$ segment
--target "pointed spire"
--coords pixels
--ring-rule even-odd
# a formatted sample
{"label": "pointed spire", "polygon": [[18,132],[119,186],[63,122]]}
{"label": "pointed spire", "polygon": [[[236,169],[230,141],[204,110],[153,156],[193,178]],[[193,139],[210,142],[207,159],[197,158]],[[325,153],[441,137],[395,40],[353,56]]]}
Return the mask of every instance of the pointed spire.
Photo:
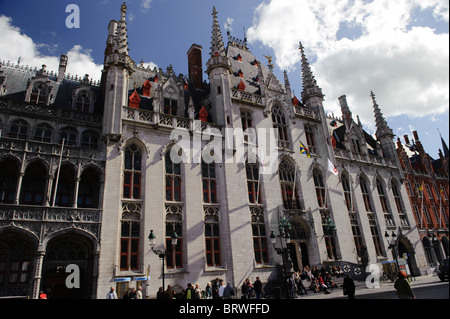
{"label": "pointed spire", "polygon": [[220,28],[217,17],[217,12],[215,7],[214,5],[212,14],[213,18],[212,34],[211,49],[211,57],[224,56],[225,56],[225,51],[223,39],[222,37]]}
{"label": "pointed spire", "polygon": [[438,128],[438,131],[441,138],[441,141],[444,153],[444,157],[449,157],[449,149],[441,134],[441,133]]}
{"label": "pointed spire", "polygon": [[304,102],[308,97],[317,96],[323,98],[324,96],[321,89],[317,84],[316,80],[313,74],[309,63],[304,52],[304,48],[301,41],[299,44],[299,49],[301,52],[302,74],[302,78],[303,90],[301,95]]}
{"label": "pointed spire", "polygon": [[372,99],[374,112],[375,119],[377,130],[376,135],[377,137],[382,136],[388,134],[393,136],[394,135],[392,130],[388,125],[375,99],[375,95],[372,90],[370,94]]}
{"label": "pointed spire", "polygon": [[120,20],[118,24],[116,42],[117,40],[117,52],[121,54],[125,54],[128,55],[128,51],[127,30],[126,28],[127,24],[125,18],[126,20],[127,5],[126,7],[125,1],[121,6],[121,16]]}

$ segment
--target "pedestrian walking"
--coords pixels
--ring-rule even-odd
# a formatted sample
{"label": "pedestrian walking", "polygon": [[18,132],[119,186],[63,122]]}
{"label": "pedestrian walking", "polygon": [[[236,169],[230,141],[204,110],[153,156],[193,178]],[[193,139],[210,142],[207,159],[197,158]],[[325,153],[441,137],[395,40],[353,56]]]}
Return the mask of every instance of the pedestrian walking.
{"label": "pedestrian walking", "polygon": [[110,289],[111,290],[107,293],[106,298],[107,299],[118,299],[116,292],[114,291],[114,287],[111,286]]}
{"label": "pedestrian walking", "polygon": [[229,284],[231,283],[227,283],[227,285],[224,290],[223,293],[223,299],[230,299],[235,295],[234,288]]}
{"label": "pedestrian walking", "polygon": [[344,278],[343,287],[343,294],[348,296],[349,299],[355,299],[355,285],[353,280],[349,274],[346,274]]}
{"label": "pedestrian walking", "polygon": [[407,278],[407,274],[403,271],[399,271],[398,276],[394,284],[394,288],[397,290],[397,294],[400,299],[416,299],[415,295],[411,287],[408,279]]}
{"label": "pedestrian walking", "polygon": [[261,282],[259,277],[256,277],[256,279],[254,283],[253,284],[253,288],[255,292],[255,298],[258,299],[262,299],[262,282]]}

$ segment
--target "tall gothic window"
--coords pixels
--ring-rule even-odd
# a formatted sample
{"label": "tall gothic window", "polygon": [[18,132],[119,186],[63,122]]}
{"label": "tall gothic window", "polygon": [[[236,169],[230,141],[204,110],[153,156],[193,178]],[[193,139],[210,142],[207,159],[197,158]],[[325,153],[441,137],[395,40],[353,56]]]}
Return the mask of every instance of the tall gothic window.
{"label": "tall gothic window", "polygon": [[261,188],[261,183],[259,175],[259,167],[257,163],[246,163],[246,169],[247,183],[248,195],[250,204],[260,204],[262,203]]}
{"label": "tall gothic window", "polygon": [[142,155],[141,150],[134,144],[129,145],[125,152],[124,174],[123,189],[123,198],[141,199],[141,188],[142,166],[141,168]]}
{"label": "tall gothic window", "polygon": [[32,205],[43,205],[45,199],[44,194],[47,182],[47,171],[43,165],[37,162],[34,162],[27,167],[22,183],[21,194],[21,204]]}
{"label": "tall gothic window", "polygon": [[48,87],[43,83],[41,82],[37,82],[33,87],[30,98],[30,102],[36,104],[40,104],[44,105],[46,102],[47,97],[49,92],[48,91]]}
{"label": "tall gothic window", "polygon": [[367,212],[373,212],[373,210],[370,195],[366,180],[363,176],[360,176],[360,185],[362,193],[364,204],[365,204],[365,208]]}
{"label": "tall gothic window", "polygon": [[[279,163],[279,176],[280,180],[283,203],[285,209],[304,209],[300,202],[298,188],[294,183],[299,184],[295,180],[295,170],[293,166],[284,159]],[[294,191],[294,184],[296,189]]]}
{"label": "tall gothic window", "polygon": [[353,202],[352,197],[350,185],[348,174],[342,174],[341,181],[342,179],[342,186],[343,188],[346,205],[349,212],[351,211],[355,211]]}
{"label": "tall gothic window", "polygon": [[19,174],[19,167],[16,162],[8,158],[0,163],[0,203],[7,204],[13,204],[15,200],[16,195],[16,191]]}
{"label": "tall gothic window", "polygon": [[391,213],[390,210],[385,192],[384,186],[379,178],[376,179],[376,184],[379,197],[384,216],[385,220],[387,226],[395,226],[395,224]]}
{"label": "tall gothic window", "polygon": [[[183,234],[182,229],[182,221],[178,219],[172,220],[166,220],[166,238],[165,236],[166,244],[166,252],[167,250],[166,260],[167,268],[183,268],[183,251],[182,246],[183,248],[182,238]],[[174,232],[176,232],[178,239],[177,245],[172,250],[172,241],[171,237]]]}
{"label": "tall gothic window", "polygon": [[315,186],[317,202],[319,207],[325,207],[327,206],[326,197],[326,191],[322,175],[319,169],[315,168],[313,171],[314,182]]}
{"label": "tall gothic window", "polygon": [[166,195],[166,201],[181,201],[181,167],[180,163],[174,163],[171,158],[169,150],[165,156],[165,173]]}
{"label": "tall gothic window", "polygon": [[138,220],[125,219],[121,221],[121,236],[120,259],[120,270],[139,270],[139,250],[140,228],[140,221]]}
{"label": "tall gothic window", "polygon": [[253,239],[254,253],[255,262],[258,264],[268,263],[268,254],[267,243],[266,226],[264,216],[264,209],[261,207],[251,207],[251,222]]}
{"label": "tall gothic window", "polygon": [[397,209],[400,219],[402,226],[409,226],[409,222],[406,214],[405,211],[402,200],[399,188],[399,186],[396,181],[392,181],[392,191],[394,196],[394,200],[396,204]]}
{"label": "tall gothic window", "polygon": [[241,111],[241,119],[242,129],[244,133],[244,141],[246,142],[250,142],[255,143],[253,131],[252,119],[252,115],[250,112],[246,111]]}
{"label": "tall gothic window", "polygon": [[213,203],[211,204],[217,203],[217,188],[216,179],[215,166],[214,162],[208,164],[202,161],[202,176],[203,198],[203,202],[206,203]]}
{"label": "tall gothic window", "polygon": [[215,266],[221,266],[220,240],[220,225],[218,221],[213,219],[205,220],[205,236],[206,262],[209,267]]}
{"label": "tall gothic window", "polygon": [[98,149],[98,136],[95,132],[89,131],[88,132],[84,132],[82,136],[82,148],[85,149],[89,149],[94,150]]}
{"label": "tall gothic window", "polygon": [[273,126],[276,130],[278,134],[277,138],[278,140],[278,146],[282,148],[289,148],[288,127],[284,113],[282,111],[278,105],[274,105],[272,109],[272,116]]}
{"label": "tall gothic window", "polygon": [[316,153],[316,144],[315,140],[314,127],[309,125],[306,125],[304,126],[306,139],[308,145],[308,149],[310,153]]}

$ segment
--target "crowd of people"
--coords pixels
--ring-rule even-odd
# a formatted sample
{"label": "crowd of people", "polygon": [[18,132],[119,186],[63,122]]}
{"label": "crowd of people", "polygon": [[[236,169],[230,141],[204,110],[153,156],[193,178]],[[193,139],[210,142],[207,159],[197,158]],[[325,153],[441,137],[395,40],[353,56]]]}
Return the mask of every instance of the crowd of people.
{"label": "crowd of people", "polygon": [[[210,282],[203,288],[197,283],[194,284],[188,283],[185,289],[181,289],[168,285],[166,289],[160,286],[155,299],[228,299],[237,298],[238,293],[240,292],[240,298],[245,299],[262,299],[263,295],[263,284],[258,276],[253,283],[248,277],[240,287],[240,291],[238,291],[229,283],[226,284],[222,279],[218,278]],[[339,288],[332,278],[344,277],[344,273],[340,267],[329,267],[328,269],[323,266],[319,269],[316,265],[312,270],[309,266],[305,266],[302,271],[296,272],[291,276],[286,279],[286,298],[294,298],[294,294],[307,295],[308,292],[329,294],[334,288]],[[133,288],[131,291],[125,290],[121,299],[142,299],[141,286],[137,290]],[[113,296],[109,291],[107,298],[117,299],[117,296]],[[113,287],[111,287],[114,295],[115,293]],[[305,282],[308,283],[305,288]]]}
{"label": "crowd of people", "polygon": [[[225,282],[221,279],[217,278],[213,281],[207,283],[206,287],[203,290],[197,282],[195,285],[188,283],[186,288],[177,293],[170,284],[165,291],[161,286],[157,293],[157,299],[232,299],[237,297],[237,293],[230,283],[225,284]],[[251,299],[254,293],[256,299],[262,299],[262,290],[263,286],[258,276],[256,279],[253,284],[248,277],[241,286],[242,299]]]}
{"label": "crowd of people", "polygon": [[[314,293],[319,293],[324,292],[326,295],[339,286],[333,281],[333,277],[343,277],[344,273],[340,267],[333,266],[327,270],[324,265],[320,269],[317,266],[312,269],[308,266],[305,266],[301,272],[294,272],[293,287],[289,287],[289,282],[288,285],[288,292],[289,288],[293,288],[299,295],[308,294],[308,290]],[[307,290],[302,281],[306,280],[310,283]]]}

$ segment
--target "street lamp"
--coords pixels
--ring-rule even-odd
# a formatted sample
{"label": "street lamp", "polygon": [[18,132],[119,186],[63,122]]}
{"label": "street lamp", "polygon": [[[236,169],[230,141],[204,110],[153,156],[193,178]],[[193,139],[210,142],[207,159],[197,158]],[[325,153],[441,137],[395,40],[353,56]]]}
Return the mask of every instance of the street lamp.
{"label": "street lamp", "polygon": [[[162,286],[164,290],[165,288],[165,259],[168,253],[168,251],[160,250],[156,250],[154,249],[156,236],[155,235],[152,229],[148,237],[150,246],[152,251],[162,260]],[[173,232],[171,238],[171,247],[170,252],[172,252],[175,248],[177,244],[178,240],[178,236],[176,232]]]}
{"label": "street lamp", "polygon": [[[286,279],[290,277],[292,268],[292,261],[290,260],[288,244],[290,243],[291,239],[289,231],[292,229],[290,222],[283,216],[279,221],[278,226],[279,234],[277,235],[274,234],[274,231],[271,231],[270,238],[272,244],[277,254],[282,256],[283,268],[284,276]],[[280,241],[281,247],[276,247],[277,237],[279,237]],[[283,242],[285,242],[285,246],[284,248]]]}

